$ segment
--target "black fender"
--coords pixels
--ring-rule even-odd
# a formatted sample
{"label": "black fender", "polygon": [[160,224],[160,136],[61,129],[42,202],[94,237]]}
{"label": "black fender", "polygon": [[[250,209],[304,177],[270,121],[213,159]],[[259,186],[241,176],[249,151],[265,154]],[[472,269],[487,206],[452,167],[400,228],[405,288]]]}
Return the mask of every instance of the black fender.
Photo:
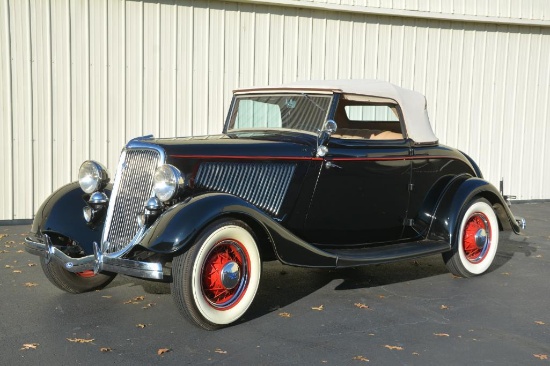
{"label": "black fender", "polygon": [[[31,233],[37,236],[46,233],[55,236],[63,236],[77,242],[86,254],[93,254],[93,241],[100,243],[104,224],[104,218],[99,220],[93,224],[88,224],[83,217],[83,207],[87,206],[88,195],[84,193],[77,182],[72,182],[60,188],[49,196],[39,208],[34,218]],[[105,189],[104,191],[109,197],[112,189]]]}
{"label": "black fender", "polygon": [[439,199],[432,216],[432,221],[427,238],[431,240],[442,240],[449,243],[449,249],[455,239],[456,231],[460,218],[459,216],[466,204],[475,198],[485,198],[491,203],[499,221],[500,230],[512,230],[519,234],[520,228],[508,206],[496,187],[483,179],[464,174],[457,176],[449,182]]}
{"label": "black fender", "polygon": [[293,265],[323,267],[334,267],[336,263],[336,257],[320,250],[297,237],[268,215],[253,205],[234,195],[223,193],[206,193],[201,195],[188,198],[165,211],[147,230],[139,245],[159,254],[175,255],[191,246],[202,229],[212,222],[223,217],[235,217],[251,224],[255,227],[262,229],[271,243],[276,256],[283,263]]}

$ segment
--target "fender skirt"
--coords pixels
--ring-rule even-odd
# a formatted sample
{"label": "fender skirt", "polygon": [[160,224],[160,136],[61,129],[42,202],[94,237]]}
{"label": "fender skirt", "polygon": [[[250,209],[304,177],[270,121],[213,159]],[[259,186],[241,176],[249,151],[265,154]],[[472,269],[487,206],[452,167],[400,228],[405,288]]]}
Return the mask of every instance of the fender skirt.
{"label": "fender skirt", "polygon": [[485,198],[490,202],[497,216],[502,230],[513,230],[517,235],[520,231],[520,227],[511,211],[499,192],[492,184],[482,179],[473,177],[466,175],[461,175],[451,180],[440,197],[432,216],[432,223],[427,238],[430,240],[442,240],[450,244],[454,242],[454,238],[460,217],[459,216],[465,205],[473,199],[478,198]]}
{"label": "fender skirt", "polygon": [[163,254],[174,254],[192,245],[199,232],[210,223],[219,218],[226,216],[244,219],[244,221],[252,220],[263,228],[268,237],[279,260],[285,264],[318,267],[335,267],[337,259],[335,255],[323,251],[295,236],[272,218],[256,207],[238,197],[223,193],[207,193],[202,195],[193,197],[175,205],[163,213],[147,230],[144,236],[140,241],[140,245],[152,251]]}

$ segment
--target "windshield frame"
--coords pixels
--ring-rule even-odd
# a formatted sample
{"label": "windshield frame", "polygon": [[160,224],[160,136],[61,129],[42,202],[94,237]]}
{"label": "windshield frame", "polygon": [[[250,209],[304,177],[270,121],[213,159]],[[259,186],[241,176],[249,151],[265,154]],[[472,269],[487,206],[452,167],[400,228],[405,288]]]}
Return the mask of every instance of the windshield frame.
{"label": "windshield frame", "polygon": [[[284,133],[301,133],[316,136],[322,128],[332,112],[336,93],[318,92],[309,90],[305,91],[299,90],[262,90],[257,92],[237,93],[234,94],[232,100],[224,125],[223,134],[237,134],[242,132],[264,134],[267,132]],[[287,96],[302,97],[308,101],[314,108],[322,108],[310,97],[327,97],[329,100],[324,116],[320,119],[316,130],[312,131],[301,129],[277,127],[253,128],[248,128],[228,129],[234,121],[236,117],[237,107],[240,99],[270,97],[274,96]]]}

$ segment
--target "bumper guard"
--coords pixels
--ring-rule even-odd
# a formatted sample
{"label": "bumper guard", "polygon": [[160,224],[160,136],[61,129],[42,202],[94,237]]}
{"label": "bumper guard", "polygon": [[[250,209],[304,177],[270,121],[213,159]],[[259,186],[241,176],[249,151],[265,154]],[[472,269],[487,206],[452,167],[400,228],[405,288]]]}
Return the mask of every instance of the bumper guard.
{"label": "bumper guard", "polygon": [[92,270],[96,273],[103,271],[113,272],[131,276],[149,279],[163,279],[163,271],[161,263],[153,263],[130,260],[117,257],[102,253],[97,243],[93,242],[94,250],[94,254],[79,258],[73,258],[68,256],[53,245],[48,235],[44,234],[44,243],[33,237],[25,237],[25,249],[31,254],[37,255],[45,258],[47,264],[52,260],[62,264],[67,271],[76,273],[88,270]]}

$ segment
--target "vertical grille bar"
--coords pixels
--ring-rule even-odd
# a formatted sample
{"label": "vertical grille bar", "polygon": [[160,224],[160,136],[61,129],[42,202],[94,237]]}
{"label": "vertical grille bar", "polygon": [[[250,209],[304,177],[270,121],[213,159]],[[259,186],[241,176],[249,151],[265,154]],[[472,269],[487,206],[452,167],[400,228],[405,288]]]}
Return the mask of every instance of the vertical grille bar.
{"label": "vertical grille bar", "polygon": [[122,161],[120,162],[107,215],[108,219],[106,226],[107,234],[104,238],[102,251],[106,253],[110,253],[117,252],[123,249],[128,245],[139,230],[136,217],[142,208],[147,199],[153,196],[152,185],[154,172],[159,164],[160,155],[158,151],[147,149],[127,149],[125,153],[121,157]]}
{"label": "vertical grille bar", "polygon": [[295,163],[244,163],[222,162],[206,162],[201,164],[198,170],[195,182],[195,187],[205,189],[233,194],[240,197],[261,209],[273,215],[277,215],[287,191],[296,167]]}

